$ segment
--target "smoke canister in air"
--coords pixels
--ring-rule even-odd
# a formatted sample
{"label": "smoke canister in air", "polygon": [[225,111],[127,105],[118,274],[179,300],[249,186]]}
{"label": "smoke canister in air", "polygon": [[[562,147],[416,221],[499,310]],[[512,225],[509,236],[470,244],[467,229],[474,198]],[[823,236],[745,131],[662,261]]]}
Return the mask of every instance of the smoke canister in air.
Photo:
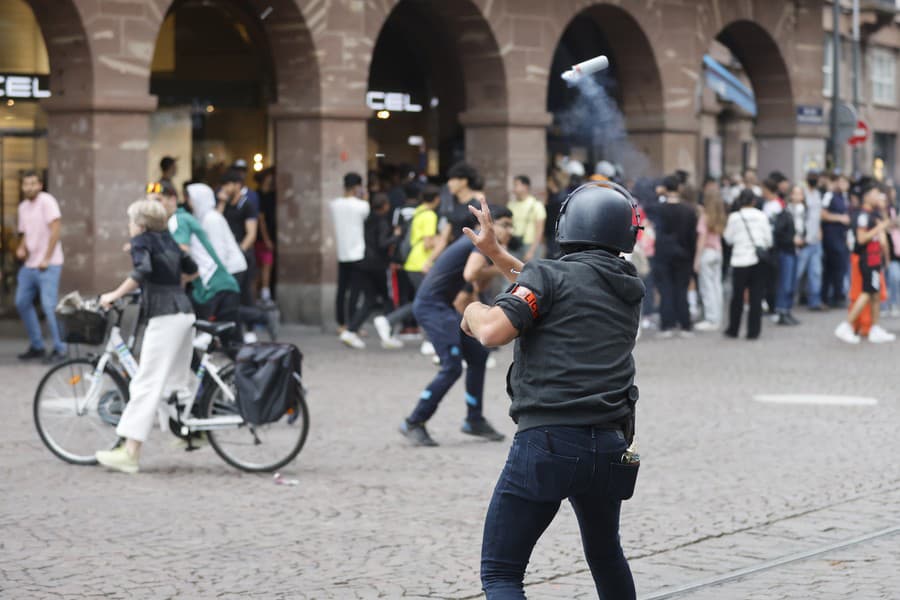
{"label": "smoke canister in air", "polygon": [[586,61],[574,65],[568,70],[561,75],[562,79],[571,84],[575,84],[583,77],[588,76],[605,69],[609,67],[609,62],[606,56],[601,55]]}

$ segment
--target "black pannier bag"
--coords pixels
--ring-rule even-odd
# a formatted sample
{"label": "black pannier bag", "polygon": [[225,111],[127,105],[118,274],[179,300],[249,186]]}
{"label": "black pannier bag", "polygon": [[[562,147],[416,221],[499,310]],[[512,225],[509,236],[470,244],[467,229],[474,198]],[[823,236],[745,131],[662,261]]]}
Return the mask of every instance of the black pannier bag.
{"label": "black pannier bag", "polygon": [[301,371],[302,354],[295,345],[281,343],[254,343],[243,346],[237,354],[235,371],[235,380],[238,406],[242,417],[250,424],[257,425],[277,421],[287,413],[296,414],[300,397],[303,392],[301,383],[295,376],[300,377]]}

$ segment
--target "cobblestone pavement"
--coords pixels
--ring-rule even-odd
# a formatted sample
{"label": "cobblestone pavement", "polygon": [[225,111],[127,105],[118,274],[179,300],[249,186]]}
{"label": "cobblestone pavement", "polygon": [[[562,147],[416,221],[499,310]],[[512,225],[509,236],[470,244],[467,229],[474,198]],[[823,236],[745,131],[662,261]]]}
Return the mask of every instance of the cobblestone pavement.
{"label": "cobblestone pavement", "polygon": [[[174,449],[158,430],[151,436],[139,476],[125,476],[63,463],[44,449],[33,428],[30,401],[43,368],[14,363],[24,341],[0,341],[0,377],[5,418],[0,421],[0,598],[478,598],[478,566],[482,520],[508,445],[471,440],[458,431],[465,411],[461,388],[453,389],[430,427],[441,448],[407,448],[395,430],[435,368],[415,350],[353,352],[317,330],[289,328],[285,335],[303,348],[313,426],[305,450],[283,473],[301,482],[297,487],[275,486],[270,476],[238,473],[208,449],[190,454]],[[689,340],[642,338],[636,353],[641,391],[638,424],[643,465],[635,497],[623,507],[622,539],[642,598],[900,599],[899,533],[887,534],[844,548],[841,543],[900,525],[900,401],[898,397],[900,345],[843,345],[830,335],[840,315],[834,312],[822,315],[798,314],[805,323],[796,329],[766,326],[760,341],[728,340],[710,333]],[[530,598],[595,598],[571,509],[565,504],[534,552],[527,581]],[[877,406],[805,406],[758,403],[754,394],[805,393],[873,396]],[[512,436],[503,381],[511,353],[498,352],[499,367],[488,372],[486,412],[493,424]],[[805,552],[811,556],[756,572],[753,567]],[[900,321],[887,320],[888,329],[900,330]]]}

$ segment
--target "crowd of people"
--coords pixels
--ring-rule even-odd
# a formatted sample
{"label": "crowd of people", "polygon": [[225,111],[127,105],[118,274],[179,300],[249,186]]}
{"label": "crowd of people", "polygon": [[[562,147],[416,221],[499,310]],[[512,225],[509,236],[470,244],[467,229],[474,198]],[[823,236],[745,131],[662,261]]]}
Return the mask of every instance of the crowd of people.
{"label": "crowd of people", "polygon": [[[647,288],[643,307],[642,330],[657,330],[659,338],[690,337],[697,332],[718,332],[737,339],[746,313],[745,338],[756,339],[761,335],[765,314],[778,326],[797,326],[796,305],[803,305],[810,311],[847,308],[848,316],[834,332],[843,342],[858,343],[862,337],[876,344],[896,339],[878,323],[882,309],[900,317],[900,236],[896,188],[867,176],[852,179],[845,174],[810,171],[803,182],[795,182],[776,170],[761,180],[754,169],[716,180],[708,177],[698,190],[683,170],[658,179],[624,180],[613,165],[603,160],[589,176],[580,162],[562,158],[547,172],[547,194],[540,200],[532,193],[529,175],[517,175],[505,203],[512,216],[513,232],[506,249],[526,263],[536,258],[559,258],[554,229],[561,205],[572,191],[590,181],[617,181],[637,198],[643,230],[630,257]],[[389,168],[383,173],[369,173],[368,186],[359,174],[349,173],[344,181],[345,195],[330,204],[338,248],[339,276],[336,311],[340,340],[354,349],[366,348],[362,326],[376,307],[384,312],[373,320],[382,347],[400,348],[402,333],[416,330],[412,310],[415,293],[438,258],[473,220],[468,208],[482,193],[483,182],[477,170],[464,162],[450,168],[446,184],[439,188],[408,168]],[[500,291],[496,282],[487,281],[480,290],[483,296]],[[422,353],[432,350],[426,339]]]}

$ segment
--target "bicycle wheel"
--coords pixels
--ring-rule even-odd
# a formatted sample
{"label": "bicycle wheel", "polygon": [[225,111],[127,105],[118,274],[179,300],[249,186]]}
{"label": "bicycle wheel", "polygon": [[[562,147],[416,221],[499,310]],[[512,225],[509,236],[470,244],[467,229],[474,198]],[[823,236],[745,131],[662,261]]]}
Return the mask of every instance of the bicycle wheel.
{"label": "bicycle wheel", "polygon": [[66,360],[51,368],[40,381],[34,398],[33,411],[36,428],[44,444],[57,456],[63,460],[75,464],[89,465],[96,464],[94,453],[98,450],[111,448],[119,441],[114,429],[128,399],[128,387],[121,375],[109,365],[95,380],[94,372],[97,360],[84,357]]}
{"label": "bicycle wheel", "polygon": [[[206,431],[209,441],[216,453],[229,464],[239,469],[250,472],[267,472],[276,470],[293,460],[301,450],[306,440],[309,427],[309,415],[301,384],[297,378],[296,385],[300,386],[300,399],[297,409],[288,413],[276,422],[259,425],[242,424],[236,427]],[[210,380],[205,382],[201,404],[207,417],[239,414],[237,403],[226,398],[221,388]],[[219,375],[234,395],[236,393],[233,366],[227,366]]]}

